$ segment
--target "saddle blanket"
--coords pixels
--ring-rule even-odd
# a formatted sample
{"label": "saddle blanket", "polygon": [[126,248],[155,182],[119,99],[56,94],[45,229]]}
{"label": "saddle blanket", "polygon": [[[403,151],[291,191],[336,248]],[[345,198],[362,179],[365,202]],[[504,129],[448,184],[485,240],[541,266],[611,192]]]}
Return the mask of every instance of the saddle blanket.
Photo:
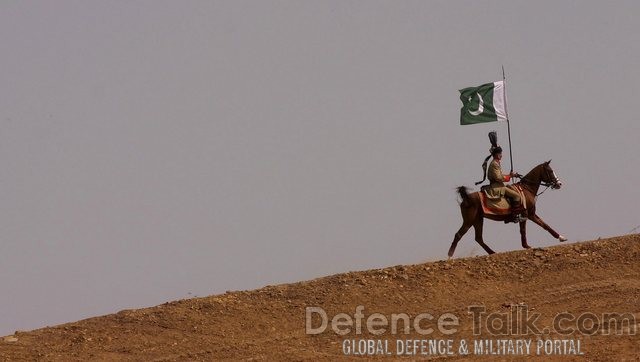
{"label": "saddle blanket", "polygon": [[[494,198],[487,197],[486,190],[482,189],[479,193],[482,207],[485,214],[501,216],[511,214],[511,207],[506,197]],[[521,186],[517,185],[507,186],[518,192],[521,198],[523,206],[526,210],[527,206],[526,203],[526,199]]]}

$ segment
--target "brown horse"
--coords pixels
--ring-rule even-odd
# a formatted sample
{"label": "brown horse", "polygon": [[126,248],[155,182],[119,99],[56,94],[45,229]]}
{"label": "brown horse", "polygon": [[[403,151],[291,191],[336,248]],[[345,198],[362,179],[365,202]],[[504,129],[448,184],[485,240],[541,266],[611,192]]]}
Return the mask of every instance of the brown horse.
{"label": "brown horse", "polygon": [[[527,174],[515,185],[520,185],[525,195],[527,208],[526,213],[527,218],[531,220],[549,232],[555,238],[562,242],[567,240],[566,238],[555,231],[540,218],[536,213],[536,198],[540,185],[555,189],[560,189],[562,184],[550,166],[550,160],[535,167]],[[496,221],[504,221],[511,217],[510,215],[501,216],[489,215],[485,214],[481,205],[480,200],[479,192],[468,194],[466,186],[459,186],[457,190],[462,200],[460,207],[463,220],[463,224],[455,235],[448,253],[448,257],[452,257],[458,242],[469,229],[472,225],[475,230],[475,239],[489,255],[495,252],[484,243],[482,235],[484,217]],[[520,229],[522,248],[530,248],[527,242],[526,233],[526,219],[519,223]]]}

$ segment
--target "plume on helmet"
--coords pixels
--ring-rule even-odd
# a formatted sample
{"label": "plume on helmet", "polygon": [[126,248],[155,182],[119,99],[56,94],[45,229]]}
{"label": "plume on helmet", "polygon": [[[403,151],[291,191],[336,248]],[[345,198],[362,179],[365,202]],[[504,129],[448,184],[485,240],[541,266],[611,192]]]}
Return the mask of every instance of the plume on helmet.
{"label": "plume on helmet", "polygon": [[485,158],[483,164],[482,163],[483,174],[483,178],[482,180],[475,183],[477,185],[481,184],[486,180],[486,176],[487,166],[488,161],[494,153],[494,151],[499,149],[501,151],[500,145],[499,147],[498,145],[497,132],[495,131],[491,131],[488,135],[491,145],[490,151],[490,155]]}

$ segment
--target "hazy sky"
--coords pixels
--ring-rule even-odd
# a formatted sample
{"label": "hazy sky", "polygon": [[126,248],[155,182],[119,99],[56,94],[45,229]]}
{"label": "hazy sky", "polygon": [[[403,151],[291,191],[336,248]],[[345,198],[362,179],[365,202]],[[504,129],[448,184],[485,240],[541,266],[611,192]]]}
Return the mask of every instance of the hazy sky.
{"label": "hazy sky", "polygon": [[[498,130],[500,143],[506,147],[506,123],[459,126],[459,89],[502,79],[501,65],[505,65],[515,167],[522,174],[548,158],[566,186],[561,191],[548,191],[538,201],[539,214],[572,242],[624,234],[640,224],[637,212],[639,165],[637,98],[640,93],[638,24],[640,1],[127,1],[1,1],[0,6],[1,81],[0,94],[0,335],[173,300],[314,278],[340,272],[443,259],[461,222],[454,187],[481,179],[481,163],[489,148],[487,131]],[[517,225],[487,222],[484,240],[497,251],[520,249]],[[528,225],[530,244],[539,248],[558,244],[538,226]],[[461,242],[455,256],[483,255],[470,233]]]}

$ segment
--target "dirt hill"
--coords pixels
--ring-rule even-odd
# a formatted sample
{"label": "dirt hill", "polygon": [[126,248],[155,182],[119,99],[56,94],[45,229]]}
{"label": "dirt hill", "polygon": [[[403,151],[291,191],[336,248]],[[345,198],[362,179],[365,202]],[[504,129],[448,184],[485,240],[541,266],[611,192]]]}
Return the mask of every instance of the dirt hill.
{"label": "dirt hill", "polygon": [[[494,255],[339,274],[308,281],[207,297],[176,301],[145,309],[125,310],[118,313],[28,332],[21,332],[0,339],[0,360],[135,360],[158,361],[193,360],[319,360],[387,358],[404,359],[465,359],[515,360],[528,358],[571,360],[639,360],[640,338],[632,333],[640,330],[640,234],[636,234],[588,242],[504,253]],[[328,326],[321,334],[305,334],[307,315],[310,328],[320,332],[323,321],[321,309],[326,313]],[[349,332],[342,336],[332,331],[332,319],[339,313],[347,313],[353,322],[349,328],[347,316],[338,316],[336,330]],[[532,322],[517,324],[525,313],[540,316]],[[405,334],[403,312],[408,318],[409,334]],[[474,336],[475,320],[480,322],[479,334]],[[459,348],[461,343],[467,343],[469,355]],[[367,329],[367,318],[374,323]],[[370,352],[384,355],[362,355]],[[356,313],[357,306],[365,308]]]}

